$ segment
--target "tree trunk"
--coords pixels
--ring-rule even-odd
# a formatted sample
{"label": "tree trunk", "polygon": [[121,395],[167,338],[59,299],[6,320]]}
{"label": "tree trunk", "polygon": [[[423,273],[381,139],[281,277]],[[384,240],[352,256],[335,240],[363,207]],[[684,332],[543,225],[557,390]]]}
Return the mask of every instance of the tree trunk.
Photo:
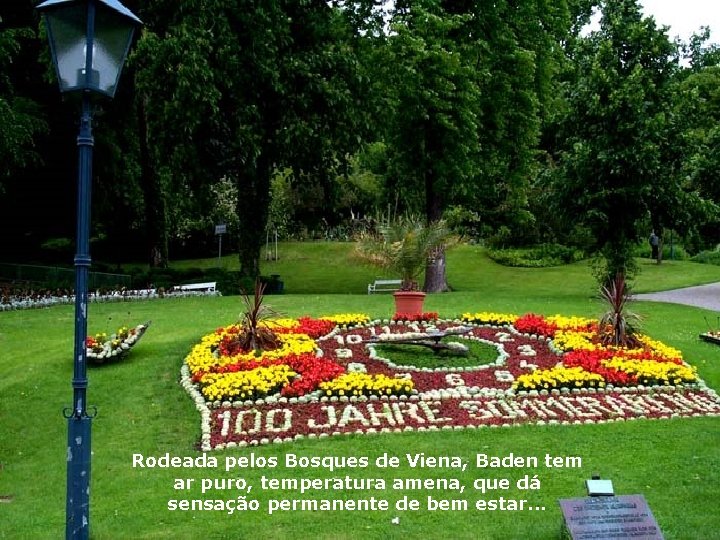
{"label": "tree trunk", "polygon": [[446,280],[446,266],[445,249],[437,251],[439,252],[433,258],[429,260],[426,266],[425,279],[423,290],[427,292],[446,292],[450,290]]}
{"label": "tree trunk", "polygon": [[266,230],[270,197],[270,179],[272,167],[267,156],[264,152],[255,158],[253,163],[245,165],[241,164],[238,176],[238,191],[237,212],[239,220],[238,248],[241,278],[249,278],[254,281],[260,274],[260,256],[264,237],[262,233]]}
{"label": "tree trunk", "polygon": [[[425,274],[425,279],[423,289],[427,293],[446,292],[450,290],[446,277],[446,267],[445,250],[441,249],[426,263]],[[431,164],[427,169],[425,173],[425,189],[426,219],[428,224],[441,220],[444,208],[442,195],[438,191],[436,184],[436,176]]]}
{"label": "tree trunk", "polygon": [[147,250],[149,257],[149,263],[152,268],[166,268],[168,264],[168,238],[165,194],[154,166],[149,145],[149,134],[147,116],[147,96],[139,96],[137,100],[137,108],[139,127],[140,163],[140,182],[143,191],[145,207],[145,223]]}

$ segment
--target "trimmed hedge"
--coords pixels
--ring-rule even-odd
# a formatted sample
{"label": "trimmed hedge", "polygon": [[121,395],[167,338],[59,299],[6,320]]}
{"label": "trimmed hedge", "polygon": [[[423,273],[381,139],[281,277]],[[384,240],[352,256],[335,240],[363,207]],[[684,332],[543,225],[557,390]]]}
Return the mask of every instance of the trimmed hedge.
{"label": "trimmed hedge", "polygon": [[558,266],[575,262],[582,260],[585,256],[584,252],[576,248],[569,247],[558,244],[541,244],[541,245],[529,248],[507,249],[494,249],[488,250],[488,256],[494,261],[501,265],[515,267],[527,267],[532,268]]}

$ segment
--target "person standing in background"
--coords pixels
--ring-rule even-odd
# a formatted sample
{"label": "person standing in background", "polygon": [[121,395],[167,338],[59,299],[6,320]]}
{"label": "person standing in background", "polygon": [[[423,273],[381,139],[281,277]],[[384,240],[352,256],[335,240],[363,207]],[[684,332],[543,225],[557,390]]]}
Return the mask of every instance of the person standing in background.
{"label": "person standing in background", "polygon": [[656,235],[654,229],[649,237],[649,241],[651,248],[651,258],[657,261],[659,253],[658,251],[659,249],[659,237]]}

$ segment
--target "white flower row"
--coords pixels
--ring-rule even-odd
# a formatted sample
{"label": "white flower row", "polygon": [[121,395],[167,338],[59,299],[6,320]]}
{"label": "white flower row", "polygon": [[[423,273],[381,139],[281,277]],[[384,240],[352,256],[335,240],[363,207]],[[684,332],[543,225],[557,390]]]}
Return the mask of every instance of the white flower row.
{"label": "white flower row", "polygon": [[[221,296],[220,291],[167,291],[161,294],[155,289],[144,289],[140,290],[116,291],[104,295],[97,292],[89,293],[88,298],[89,302],[121,302],[165,298],[172,298],[202,296]],[[12,297],[6,302],[0,301],[0,311],[8,311],[45,308],[57,305],[74,304],[76,295],[64,295],[62,296],[47,296],[33,299],[29,298]]]}
{"label": "white flower row", "polygon": [[209,451],[213,449],[210,440],[211,435],[210,420],[211,413],[203,396],[200,392],[196,385],[192,383],[189,367],[184,363],[181,368],[181,377],[180,384],[194,401],[195,405],[201,416],[201,449],[204,451]]}

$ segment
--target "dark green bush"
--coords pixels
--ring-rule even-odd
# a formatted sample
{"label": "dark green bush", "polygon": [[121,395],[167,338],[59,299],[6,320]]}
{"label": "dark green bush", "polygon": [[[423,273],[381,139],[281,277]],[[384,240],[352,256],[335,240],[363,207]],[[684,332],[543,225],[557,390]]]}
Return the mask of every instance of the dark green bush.
{"label": "dark green bush", "polygon": [[499,227],[497,231],[494,234],[487,238],[487,243],[494,251],[517,251],[515,250],[504,249],[508,246],[512,245],[514,241],[514,237],[512,232],[509,227],[504,225]]}
{"label": "dark green bush", "polygon": [[541,267],[558,266],[575,262],[584,259],[584,253],[578,249],[557,244],[542,244],[537,247],[517,249],[492,249],[488,251],[489,257],[497,263],[505,266],[522,267]]}
{"label": "dark green bush", "polygon": [[[690,258],[686,250],[681,246],[676,244],[671,247],[668,243],[663,244],[662,256],[663,260],[686,260]],[[652,253],[650,244],[643,244],[634,250],[634,256],[642,258],[651,258]]]}
{"label": "dark green bush", "polygon": [[720,250],[716,249],[717,250],[708,250],[702,251],[690,259],[694,262],[716,265],[720,266]]}
{"label": "dark green bush", "polygon": [[[177,285],[204,282],[216,282],[216,289],[225,296],[242,294],[243,291],[254,292],[254,279],[241,280],[239,271],[231,271],[221,268],[187,268],[181,269],[165,268],[158,269],[142,270],[138,269],[132,270],[132,288],[142,289],[151,287],[169,289]],[[266,294],[277,294],[283,292],[283,284],[279,276],[261,276],[261,282],[266,283]]]}
{"label": "dark green bush", "polygon": [[[239,271],[229,271],[222,269],[211,269],[206,273],[207,281],[217,281],[217,288],[224,296],[245,294],[246,292],[252,295],[255,289],[255,281],[251,278],[241,278]],[[279,276],[260,276],[260,281],[266,286],[264,294],[268,295],[273,294],[279,294],[284,292],[284,284]]]}
{"label": "dark green bush", "polygon": [[132,288],[137,289],[152,288],[161,288],[168,289],[176,285],[203,280],[204,274],[203,270],[198,268],[179,269],[167,268],[152,268],[148,270],[135,269],[131,272],[132,278]]}

